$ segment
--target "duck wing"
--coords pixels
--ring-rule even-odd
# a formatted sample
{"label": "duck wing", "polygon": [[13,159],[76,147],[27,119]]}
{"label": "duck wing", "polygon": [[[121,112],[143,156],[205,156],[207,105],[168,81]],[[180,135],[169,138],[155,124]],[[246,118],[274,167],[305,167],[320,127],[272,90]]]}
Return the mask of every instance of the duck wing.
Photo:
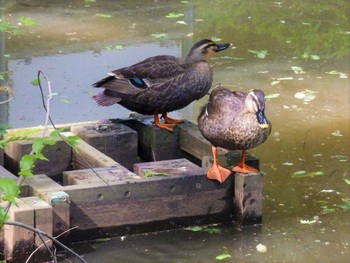
{"label": "duck wing", "polygon": [[209,118],[214,117],[221,116],[226,119],[225,115],[231,120],[235,118],[238,114],[244,110],[245,103],[245,99],[248,93],[236,91],[231,91],[222,87],[218,88],[214,89],[211,93],[207,106],[206,110]]}
{"label": "duck wing", "polygon": [[117,93],[133,95],[157,83],[158,84],[162,83],[173,77],[185,72],[186,66],[177,58],[172,56],[163,55],[159,56],[151,57],[134,65],[115,70],[109,73],[109,76],[93,84],[94,87],[101,87],[113,91]]}

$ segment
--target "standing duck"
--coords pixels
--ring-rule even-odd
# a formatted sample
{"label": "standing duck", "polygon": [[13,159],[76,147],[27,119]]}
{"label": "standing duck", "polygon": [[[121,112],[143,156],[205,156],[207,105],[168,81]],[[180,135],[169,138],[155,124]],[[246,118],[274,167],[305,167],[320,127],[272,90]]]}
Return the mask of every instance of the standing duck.
{"label": "standing duck", "polygon": [[[226,49],[232,45],[229,43],[221,44],[217,44],[210,40],[205,39],[194,44],[184,62],[173,56],[165,55],[161,55],[148,58],[136,64],[109,72],[109,76],[93,84],[94,87],[105,89],[93,97],[99,106],[109,106],[117,103],[132,111],[147,115],[154,115],[154,124],[158,127],[171,131],[176,123],[182,122],[182,120],[173,119],[167,116],[168,112],[183,108],[188,105],[193,101],[201,98],[207,93],[211,86],[212,82],[212,70],[207,61],[216,53]],[[158,114],[162,115],[165,123],[160,123]]]}
{"label": "standing duck", "polygon": [[220,166],[217,162],[216,155],[216,146],[230,150],[242,150],[242,155],[239,164],[232,169],[232,171],[242,173],[256,172],[256,169],[245,164],[245,156],[246,150],[257,146],[265,142],[271,131],[271,124],[266,118],[264,113],[265,107],[265,94],[260,90],[252,90],[248,93],[237,91],[231,91],[219,85],[211,92],[208,104],[203,108],[198,119],[198,126],[201,133],[212,144],[213,166],[208,170],[207,178],[217,180],[221,183],[226,180],[231,173],[231,171]]}

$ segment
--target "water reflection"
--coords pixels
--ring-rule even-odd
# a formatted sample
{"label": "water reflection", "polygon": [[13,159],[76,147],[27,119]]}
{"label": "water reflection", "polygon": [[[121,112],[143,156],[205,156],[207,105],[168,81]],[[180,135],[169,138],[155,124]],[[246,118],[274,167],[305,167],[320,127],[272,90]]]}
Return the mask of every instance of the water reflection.
{"label": "water reflection", "polygon": [[[40,68],[50,79],[57,94],[52,104],[52,117],[56,123],[124,117],[128,116],[128,111],[117,105],[109,108],[98,108],[90,98],[95,91],[90,84],[105,76],[108,71],[137,62],[146,57],[161,54],[180,56],[186,54],[192,43],[199,39],[213,37],[233,42],[236,48],[227,52],[212,62],[214,69],[214,83],[220,83],[232,89],[248,90],[252,88],[263,89],[268,96],[266,114],[273,124],[272,134],[265,144],[251,151],[261,159],[261,168],[265,174],[263,227],[238,233],[230,228],[223,228],[220,235],[187,231],[177,231],[128,237],[123,241],[118,239],[104,243],[91,244],[91,250],[84,255],[90,263],[102,259],[109,262],[214,262],[217,255],[226,252],[232,256],[227,262],[345,262],[350,257],[349,218],[349,186],[344,179],[349,179],[350,100],[348,75],[349,69],[349,42],[348,19],[346,13],[349,4],[346,0],[333,3],[296,1],[240,1],[216,0],[207,5],[199,1],[117,1],[70,1],[68,5],[55,0],[45,4],[37,1],[5,1],[1,19],[26,32],[22,34],[1,33],[1,74],[3,82],[11,84],[16,99],[10,102],[7,108],[1,107],[1,123],[9,122],[14,128],[43,124],[44,116],[38,90],[30,84]],[[195,121],[201,107],[208,98],[203,99],[174,114]],[[22,16],[29,17],[39,22],[39,26],[31,27],[19,26],[17,19]],[[261,254],[255,250],[258,243],[267,245],[267,253]],[[258,57],[261,50],[267,50],[267,56],[263,59]],[[163,39],[154,38],[162,33],[166,34]],[[166,18],[172,12],[172,16],[183,15],[176,18]]]}

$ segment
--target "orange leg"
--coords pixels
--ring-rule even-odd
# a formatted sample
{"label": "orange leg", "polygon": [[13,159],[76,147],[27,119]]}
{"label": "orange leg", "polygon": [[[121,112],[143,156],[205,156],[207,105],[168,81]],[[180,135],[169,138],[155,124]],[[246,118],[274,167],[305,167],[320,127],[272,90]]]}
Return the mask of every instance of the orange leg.
{"label": "orange leg", "polygon": [[155,113],[154,116],[154,125],[160,128],[165,129],[171,132],[173,131],[173,126],[174,128],[175,124],[161,123],[159,121],[159,117],[157,113]]}
{"label": "orange leg", "polygon": [[258,172],[258,170],[245,164],[245,160],[246,150],[243,150],[242,152],[241,159],[238,165],[234,167],[233,167],[232,171],[240,173],[247,173],[254,172]]}
{"label": "orange leg", "polygon": [[213,162],[213,166],[209,169],[207,173],[207,177],[212,180],[217,180],[221,183],[224,182],[231,173],[231,171],[221,166],[217,163],[217,151],[216,147],[212,146]]}
{"label": "orange leg", "polygon": [[170,124],[174,124],[181,123],[184,121],[180,119],[174,119],[167,116],[167,113],[163,113],[162,116],[163,120],[164,118],[165,123]]}

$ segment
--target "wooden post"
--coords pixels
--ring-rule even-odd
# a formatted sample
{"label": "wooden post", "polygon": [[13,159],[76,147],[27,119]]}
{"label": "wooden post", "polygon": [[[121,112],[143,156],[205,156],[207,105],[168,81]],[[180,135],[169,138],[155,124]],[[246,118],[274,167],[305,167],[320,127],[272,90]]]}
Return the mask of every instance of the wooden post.
{"label": "wooden post", "polygon": [[83,140],[101,152],[105,154],[131,171],[133,168],[133,164],[137,162],[137,143],[138,137],[137,132],[124,125],[120,123],[116,124],[108,123],[110,124],[98,124],[86,126],[72,126],[71,131],[75,134],[79,136]]}
{"label": "wooden post", "polygon": [[234,184],[234,221],[237,228],[241,228],[245,226],[257,224],[262,224],[262,207],[263,197],[262,193],[263,187],[263,175],[260,171],[256,173],[243,174],[241,173],[235,173],[234,176],[235,177]]}
{"label": "wooden post", "polygon": [[[60,176],[64,170],[70,170],[71,160],[71,148],[67,143],[62,140],[57,140],[57,143],[54,145],[49,145],[44,148],[43,155],[50,161],[37,160],[32,173],[37,174],[44,173],[51,177],[55,178]],[[15,141],[9,143],[5,150],[5,167],[13,173],[17,174],[19,170],[19,163],[23,155],[28,154],[31,152],[33,141],[31,140],[23,140],[19,141]]]}
{"label": "wooden post", "polygon": [[[33,250],[33,246],[35,238],[34,233],[29,230],[16,226],[9,225],[5,225],[4,228],[4,256],[6,261],[13,262],[25,262]],[[17,198],[18,206],[12,205],[9,211],[8,215],[10,221],[14,221],[18,222],[34,227],[34,209],[29,205]]]}
{"label": "wooden post", "polygon": [[[28,178],[27,181],[29,188],[29,194],[38,196],[46,202],[52,207],[53,227],[52,231],[54,236],[56,236],[69,229],[70,227],[70,199],[68,194],[63,191],[63,187],[44,174],[36,175],[32,178]],[[61,240],[65,239],[62,236],[60,239]]]}
{"label": "wooden post", "polygon": [[138,118],[123,120],[122,123],[131,128],[137,131],[138,135],[138,143],[139,155],[143,161],[157,161],[175,159],[180,158],[184,158],[188,156],[188,154],[181,150],[179,144],[176,132],[170,132],[164,129],[161,129],[153,125],[153,118],[144,118]]}
{"label": "wooden post", "polygon": [[[21,200],[25,203],[30,206],[34,209],[34,227],[46,233],[52,237],[53,231],[53,220],[52,207],[38,197],[33,196],[31,197],[22,198]],[[39,235],[35,234],[34,249],[38,249],[37,250],[34,255],[34,262],[47,262],[52,259],[50,253],[44,245],[42,240]],[[44,237],[42,237],[47,246],[50,250],[52,246],[52,241]]]}

